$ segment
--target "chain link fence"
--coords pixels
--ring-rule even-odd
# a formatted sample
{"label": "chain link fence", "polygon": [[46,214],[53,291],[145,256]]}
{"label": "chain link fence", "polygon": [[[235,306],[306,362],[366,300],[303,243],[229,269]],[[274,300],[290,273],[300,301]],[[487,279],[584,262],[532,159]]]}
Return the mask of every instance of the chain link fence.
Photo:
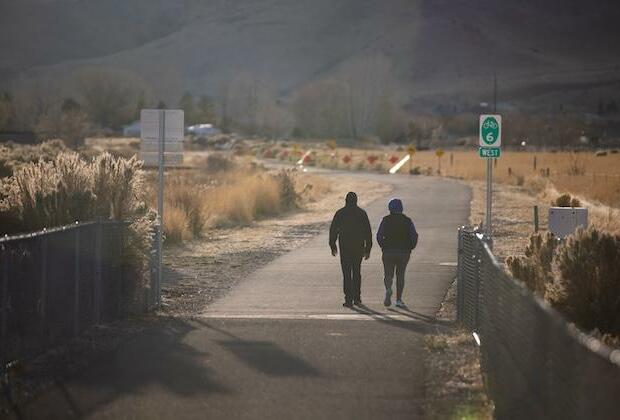
{"label": "chain link fence", "polygon": [[457,316],[462,325],[477,333],[480,340],[482,373],[489,393],[494,401],[496,416],[501,419],[618,419],[620,414],[620,350],[612,350],[597,340],[581,332],[567,323],[561,315],[515,280],[498,264],[482,234],[475,229],[464,227],[459,229],[458,244]]}
{"label": "chain link fence", "polygon": [[[125,223],[116,221],[100,221],[73,225],[31,234],[0,239],[0,362],[2,366],[10,361],[35,355],[64,339],[75,336],[88,327],[122,317],[126,314],[128,306],[127,298],[133,293],[133,279],[126,278],[136,273],[127,270],[123,260],[123,253],[127,232]],[[155,299],[153,287],[145,287],[144,306],[152,306]],[[158,259],[154,250],[151,259],[151,285],[156,268],[152,266]]]}

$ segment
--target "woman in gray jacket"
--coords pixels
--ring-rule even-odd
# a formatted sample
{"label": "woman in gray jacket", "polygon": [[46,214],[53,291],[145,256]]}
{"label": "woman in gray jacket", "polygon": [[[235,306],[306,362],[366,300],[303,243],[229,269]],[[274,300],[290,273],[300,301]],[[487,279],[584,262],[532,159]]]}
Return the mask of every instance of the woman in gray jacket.
{"label": "woman in gray jacket", "polygon": [[403,205],[400,199],[395,198],[389,201],[388,208],[391,213],[383,218],[377,232],[376,239],[383,252],[382,258],[384,269],[384,282],[386,290],[384,304],[387,308],[391,305],[392,287],[394,274],[396,274],[396,285],[397,289],[396,300],[396,306],[401,308],[406,306],[402,299],[405,271],[410,258],[411,251],[417,246],[418,239],[418,235],[413,222],[410,218],[403,214]]}

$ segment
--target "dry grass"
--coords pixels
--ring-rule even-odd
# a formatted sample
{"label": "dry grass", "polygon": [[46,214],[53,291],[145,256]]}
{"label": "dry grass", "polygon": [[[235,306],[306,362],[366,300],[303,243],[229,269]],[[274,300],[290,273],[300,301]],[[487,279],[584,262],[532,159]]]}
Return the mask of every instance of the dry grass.
{"label": "dry grass", "polygon": [[[52,160],[25,164],[11,176],[0,181],[0,214],[10,215],[18,225],[12,227],[23,232],[70,224],[76,221],[88,221],[100,217],[106,219],[123,220],[130,219],[138,213],[143,212],[142,197],[143,176],[140,162],[134,158],[127,160],[104,153],[89,161],[85,161],[76,153],[62,153]],[[2,223],[3,233],[16,233],[8,231],[10,225]]]}
{"label": "dry grass", "polygon": [[[304,175],[294,171],[267,172],[261,169],[253,169],[245,162],[238,162],[224,167],[236,169],[226,171],[220,168],[214,171],[212,167],[202,167],[192,170],[184,170],[170,171],[166,176],[164,219],[164,232],[168,243],[177,243],[201,237],[207,229],[222,227],[247,226],[257,220],[279,215],[311,202],[324,195],[329,191],[329,184],[321,177]],[[155,177],[152,173],[149,184],[149,194],[151,207],[156,207]]]}
{"label": "dry grass", "polygon": [[[504,150],[500,159],[494,161],[494,179],[499,183],[522,186],[534,179],[544,179],[550,182],[556,189],[613,207],[620,208],[620,153],[609,153],[599,156],[594,152],[542,152],[510,151]],[[407,153],[404,147],[387,147],[370,150],[343,148],[332,150],[323,144],[304,146],[315,151],[311,160],[306,164],[345,170],[377,170],[384,171],[392,166],[391,158],[403,158]],[[440,162],[434,150],[416,152],[410,164],[405,165],[401,171],[407,171],[411,168],[422,174],[436,175],[441,164],[441,175],[471,181],[484,180],[486,175],[486,166],[483,160],[478,157],[476,148],[469,150],[447,150]],[[267,148],[283,160],[292,161],[298,160],[304,150],[300,148]],[[255,150],[256,154],[264,153],[264,148]],[[378,158],[371,165],[369,158],[374,157]]]}
{"label": "dry grass", "polygon": [[218,226],[247,225],[257,218],[276,215],[281,211],[280,194],[280,188],[277,181],[274,177],[267,175],[244,174],[234,177],[235,181],[213,189],[209,194],[209,198],[205,203],[205,214],[211,225]]}
{"label": "dry grass", "polygon": [[182,242],[193,238],[193,234],[189,226],[187,214],[185,212],[182,208],[174,206],[167,202],[164,204],[165,226],[165,236],[167,241],[174,243]]}
{"label": "dry grass", "polygon": [[[539,152],[535,153],[504,151],[501,157],[494,166],[494,179],[499,182],[512,185],[522,185],[532,179],[546,178],[557,190],[563,191],[615,207],[620,207],[620,154],[609,154],[605,156],[597,156],[592,152],[575,154],[566,152],[561,153]],[[442,159],[442,170],[444,175],[456,177],[468,180],[485,180],[485,163],[477,157],[475,150],[467,152],[463,151],[448,152]],[[437,159],[433,152],[417,152],[413,160],[415,165],[437,169]],[[534,158],[536,158],[536,169],[534,169]],[[452,164],[450,164],[450,155],[452,155]],[[547,178],[547,168],[550,172]]]}

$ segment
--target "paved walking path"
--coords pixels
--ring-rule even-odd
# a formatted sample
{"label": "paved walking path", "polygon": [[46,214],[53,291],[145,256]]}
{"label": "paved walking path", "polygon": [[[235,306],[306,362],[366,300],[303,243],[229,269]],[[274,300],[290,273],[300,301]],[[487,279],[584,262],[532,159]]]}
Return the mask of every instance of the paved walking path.
{"label": "paved walking path", "polygon": [[[375,246],[371,258],[362,265],[362,298],[367,308],[352,310],[341,307],[343,299],[339,259],[331,256],[327,242],[327,232],[258,270],[226,296],[193,320],[177,320],[145,333],[68,383],[58,387],[30,408],[33,418],[59,418],[69,416],[118,419],[173,419],[196,418],[253,419],[257,418],[310,419],[348,418],[353,419],[407,419],[423,417],[425,352],[423,342],[425,334],[438,328],[433,318],[455,273],[457,226],[468,222],[470,189],[455,181],[426,177],[392,176],[361,174],[357,176],[393,183],[395,189],[391,195],[403,199],[406,213],[414,219],[420,235],[420,242],[408,267],[404,297],[408,311],[383,308],[383,283],[379,248]],[[386,210],[386,197],[371,204],[367,209],[374,232]]]}

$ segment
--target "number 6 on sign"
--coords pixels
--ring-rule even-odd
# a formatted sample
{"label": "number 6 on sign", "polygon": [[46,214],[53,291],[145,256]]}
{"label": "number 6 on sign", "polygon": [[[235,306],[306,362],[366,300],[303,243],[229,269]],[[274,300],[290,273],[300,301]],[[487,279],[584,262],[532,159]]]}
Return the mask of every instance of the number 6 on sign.
{"label": "number 6 on sign", "polygon": [[479,145],[482,147],[497,147],[501,146],[501,115],[480,115],[479,140]]}

